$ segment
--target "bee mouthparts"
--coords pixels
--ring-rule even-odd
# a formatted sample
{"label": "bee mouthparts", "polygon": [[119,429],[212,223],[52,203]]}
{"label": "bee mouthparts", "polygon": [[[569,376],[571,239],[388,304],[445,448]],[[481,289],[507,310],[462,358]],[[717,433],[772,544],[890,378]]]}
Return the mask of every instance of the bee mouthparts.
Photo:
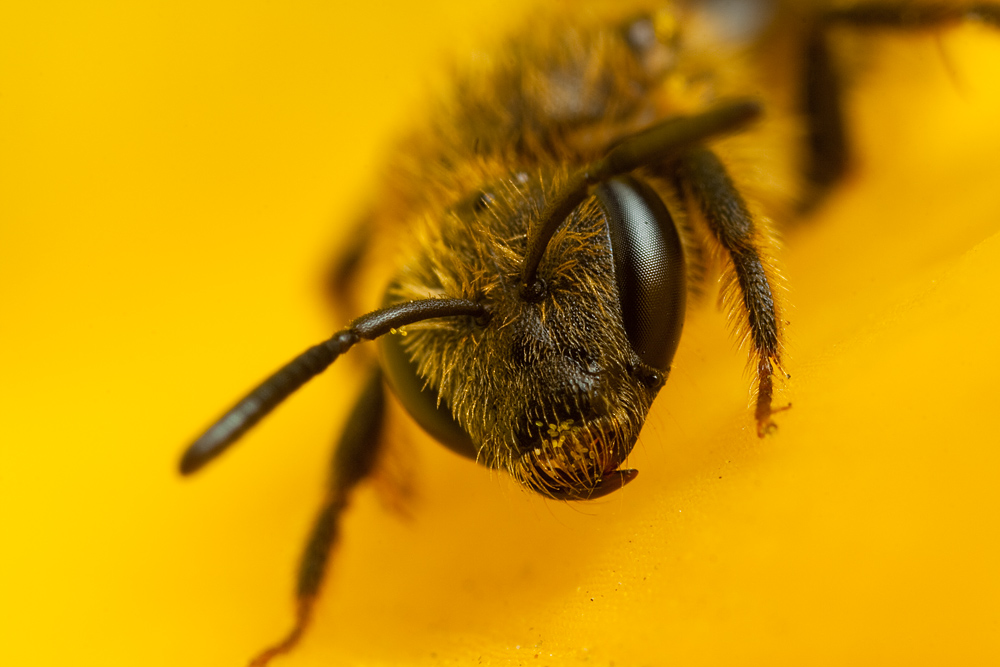
{"label": "bee mouthparts", "polygon": [[578,486],[566,486],[558,489],[550,486],[543,489],[535,488],[542,494],[557,500],[590,500],[602,497],[619,490],[638,476],[638,469],[624,469],[606,473],[596,485],[590,488]]}
{"label": "bee mouthparts", "polygon": [[607,473],[597,485],[591,490],[580,493],[574,497],[569,497],[566,499],[589,500],[605,496],[620,489],[637,477],[639,471],[635,469],[625,469],[623,470],[618,470]]}

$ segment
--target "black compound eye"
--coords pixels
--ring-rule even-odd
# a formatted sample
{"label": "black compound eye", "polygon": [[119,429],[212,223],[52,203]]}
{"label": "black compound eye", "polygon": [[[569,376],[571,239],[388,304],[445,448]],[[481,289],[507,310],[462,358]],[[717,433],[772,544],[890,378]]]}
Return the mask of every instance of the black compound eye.
{"label": "black compound eye", "polygon": [[378,339],[381,365],[387,379],[397,397],[417,423],[429,434],[450,449],[461,455],[477,460],[478,452],[469,435],[454,418],[447,403],[438,401],[437,392],[425,388],[423,379],[419,376],[417,364],[411,361],[401,342],[401,335],[385,335]]}
{"label": "black compound eye", "polygon": [[620,177],[602,184],[595,192],[607,218],[614,260],[615,273],[625,330],[634,351],[643,362],[654,369],[668,372],[679,341],[685,313],[686,293],[686,276],[683,249],[674,221],[659,196],[648,184],[631,177]]}

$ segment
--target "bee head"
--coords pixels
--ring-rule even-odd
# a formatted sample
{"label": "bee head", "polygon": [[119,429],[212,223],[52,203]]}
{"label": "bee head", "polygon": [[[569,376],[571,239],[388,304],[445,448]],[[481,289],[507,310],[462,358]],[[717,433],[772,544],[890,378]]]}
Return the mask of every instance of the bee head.
{"label": "bee head", "polygon": [[410,326],[405,336],[385,336],[380,343],[384,369],[402,402],[424,428],[453,449],[488,466],[506,470],[523,485],[546,496],[561,499],[589,499],[614,491],[635,477],[636,471],[619,470],[633,447],[649,409],[666,376],[680,333],[685,301],[684,263],[679,240],[667,209],[651,186],[632,178],[612,179],[572,210],[548,242],[537,271],[534,291],[526,293],[522,279],[523,259],[531,252],[529,228],[537,224],[570,177],[566,174],[528,176],[518,172],[462,201],[423,235],[426,246],[390,291],[391,302],[438,295],[482,301],[491,312],[488,321],[472,318],[432,319]]}

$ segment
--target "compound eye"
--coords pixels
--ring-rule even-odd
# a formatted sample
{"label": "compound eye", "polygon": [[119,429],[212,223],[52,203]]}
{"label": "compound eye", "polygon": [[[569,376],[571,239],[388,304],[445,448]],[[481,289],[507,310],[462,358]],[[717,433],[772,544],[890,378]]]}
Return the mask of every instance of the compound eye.
{"label": "compound eye", "polygon": [[382,369],[395,395],[418,424],[430,435],[450,449],[463,456],[476,460],[478,452],[470,437],[453,417],[447,403],[438,401],[437,392],[424,387],[424,381],[419,375],[417,365],[409,357],[397,335],[384,335],[378,341],[379,351]]}
{"label": "compound eye", "polygon": [[634,351],[642,361],[653,369],[668,372],[679,341],[685,313],[686,293],[686,276],[683,250],[675,224],[662,200],[648,184],[631,177],[619,177],[597,187],[596,195],[607,217],[612,248],[616,280],[625,330]]}

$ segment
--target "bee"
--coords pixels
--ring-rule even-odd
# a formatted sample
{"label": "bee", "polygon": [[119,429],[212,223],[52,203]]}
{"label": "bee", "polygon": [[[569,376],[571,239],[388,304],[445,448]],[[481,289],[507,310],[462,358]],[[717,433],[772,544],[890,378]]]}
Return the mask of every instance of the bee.
{"label": "bee", "polygon": [[[611,494],[636,479],[637,471],[625,466],[654,400],[667,379],[682,332],[689,296],[699,294],[710,275],[719,274],[721,299],[752,372],[753,419],[761,438],[774,431],[783,367],[782,285],[774,223],[816,205],[850,167],[849,143],[841,109],[842,84],[831,34],[876,27],[906,30],[939,28],[966,19],[1000,26],[1000,5],[875,2],[856,4],[749,3],[756,27],[742,36],[758,53],[745,59],[719,50],[714,34],[698,36],[699,3],[594,3],[570,9],[551,9],[494,53],[461,69],[421,125],[397,145],[378,200],[366,213],[357,244],[335,275],[339,292],[355,287],[362,257],[398,257],[379,284],[381,305],[293,359],[229,410],[189,447],[181,459],[181,473],[191,474],[219,455],[292,393],[362,341],[377,341],[378,356],[335,450],[333,472],[299,569],[295,626],[286,636],[252,660],[258,667],[293,648],[306,631],[351,494],[375,470],[384,442],[386,386],[418,424],[452,451],[509,476],[534,493],[557,500],[584,501]],[[798,66],[770,69],[763,64],[792,53]]]}

